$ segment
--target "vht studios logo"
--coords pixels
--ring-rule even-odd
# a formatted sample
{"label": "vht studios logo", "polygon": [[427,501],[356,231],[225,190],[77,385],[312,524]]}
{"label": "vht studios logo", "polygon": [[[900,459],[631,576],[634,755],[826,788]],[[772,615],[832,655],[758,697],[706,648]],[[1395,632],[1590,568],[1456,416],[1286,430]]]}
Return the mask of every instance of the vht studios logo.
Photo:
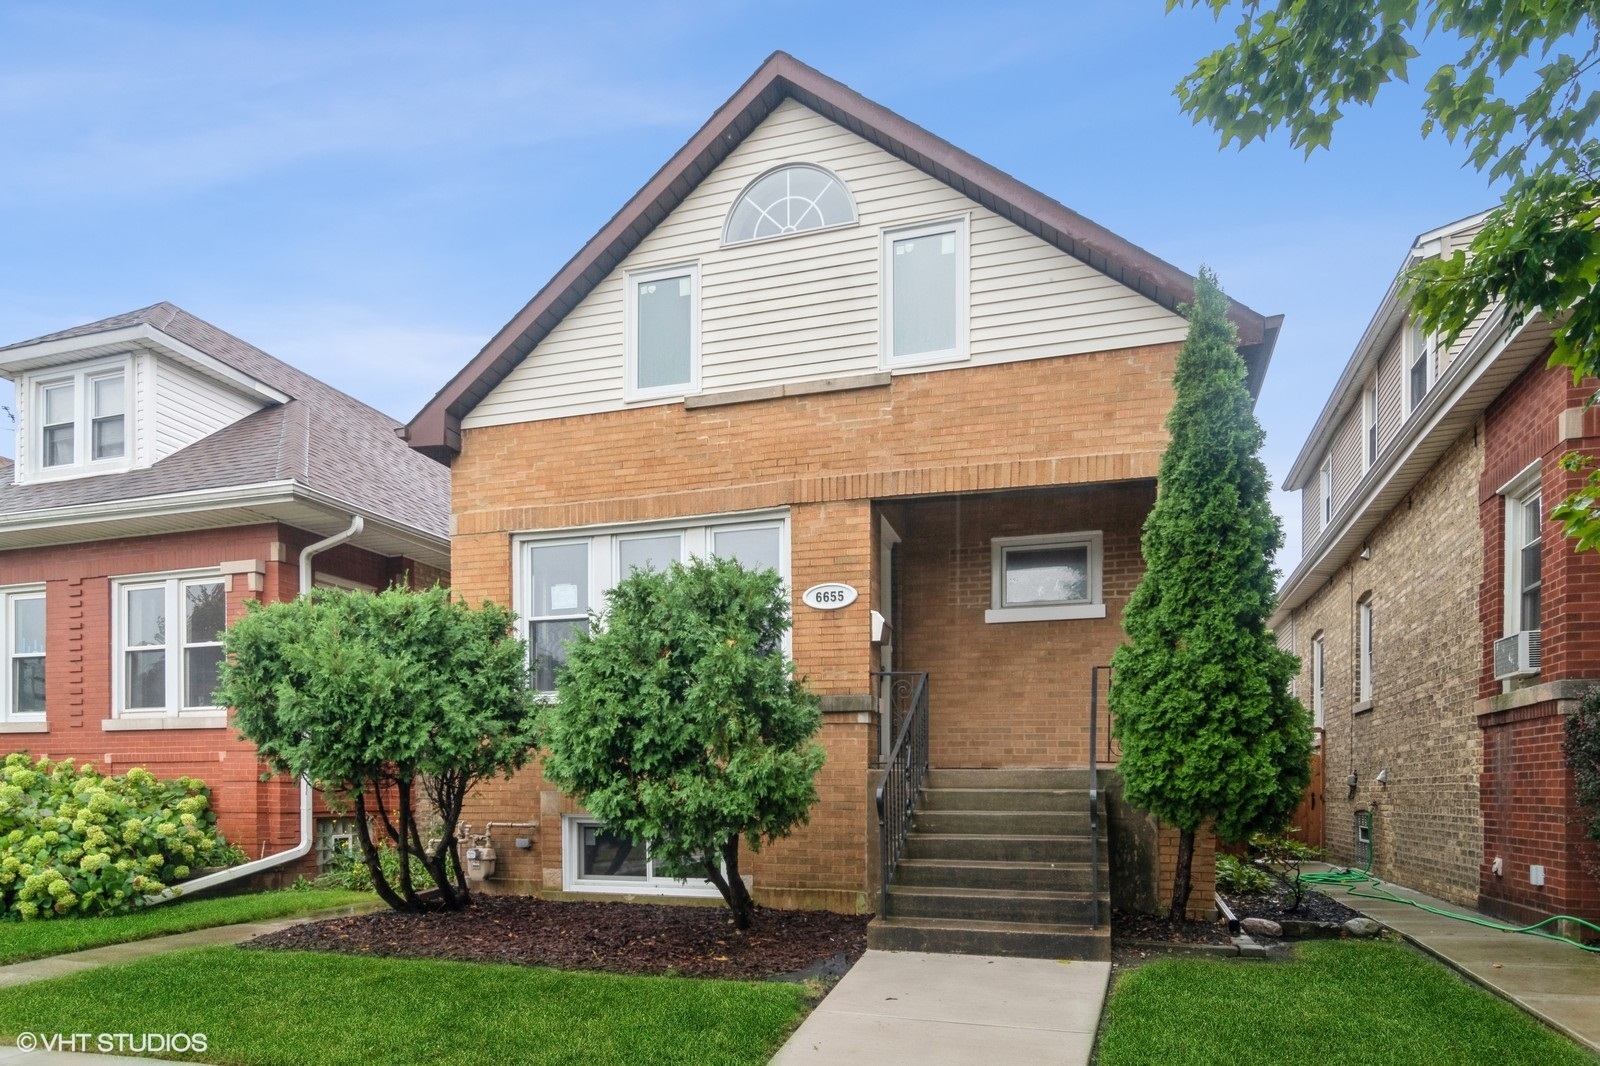
{"label": "vht studios logo", "polygon": [[20,1051],[50,1051],[88,1053],[107,1053],[156,1054],[170,1052],[206,1052],[208,1039],[204,1033],[46,1033],[24,1032],[17,1035],[16,1046]]}

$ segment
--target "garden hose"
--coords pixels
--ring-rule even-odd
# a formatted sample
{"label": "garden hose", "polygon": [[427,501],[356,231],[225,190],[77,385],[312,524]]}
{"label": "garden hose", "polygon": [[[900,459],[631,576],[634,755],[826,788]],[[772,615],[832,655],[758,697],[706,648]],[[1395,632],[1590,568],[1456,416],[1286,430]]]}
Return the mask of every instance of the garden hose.
{"label": "garden hose", "polygon": [[[1570,921],[1600,934],[1600,926],[1586,920],[1568,915],[1552,916],[1532,925],[1518,927],[1471,915],[1466,915],[1431,906],[1395,894],[1382,888],[1383,882],[1370,874],[1371,864],[1370,859],[1365,870],[1359,871],[1349,868],[1301,874],[1301,880],[1321,888],[1344,887],[1347,895],[1405,904],[1429,913],[1466,922],[1497,931],[1530,935],[1571,945],[1587,952],[1600,953],[1600,944],[1590,945],[1555,933],[1543,931],[1543,927],[1553,922]],[[1359,890],[1368,886],[1372,889],[1368,891]]]}

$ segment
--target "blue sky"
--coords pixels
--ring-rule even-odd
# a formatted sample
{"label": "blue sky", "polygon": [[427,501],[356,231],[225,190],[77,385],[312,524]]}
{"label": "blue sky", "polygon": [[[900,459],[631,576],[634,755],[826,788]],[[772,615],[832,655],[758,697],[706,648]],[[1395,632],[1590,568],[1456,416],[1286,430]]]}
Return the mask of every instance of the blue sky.
{"label": "blue sky", "polygon": [[[1417,90],[1396,85],[1375,111],[1355,114],[1336,130],[1333,149],[1306,161],[1280,136],[1239,153],[1181,114],[1170,90],[1194,61],[1232,33],[1201,11],[1164,12],[1164,2],[762,4],[714,1],[691,4],[0,4],[0,343],[9,343],[168,299],[401,419],[408,419],[687,138],[774,49],[783,49],[1186,270],[1212,265],[1232,295],[1260,311],[1288,316],[1258,408],[1274,483],[1282,478],[1415,234],[1489,206],[1492,191],[1443,139],[1421,140]],[[1299,556],[1298,508],[1281,506],[1289,542],[1279,561],[1286,571]]]}

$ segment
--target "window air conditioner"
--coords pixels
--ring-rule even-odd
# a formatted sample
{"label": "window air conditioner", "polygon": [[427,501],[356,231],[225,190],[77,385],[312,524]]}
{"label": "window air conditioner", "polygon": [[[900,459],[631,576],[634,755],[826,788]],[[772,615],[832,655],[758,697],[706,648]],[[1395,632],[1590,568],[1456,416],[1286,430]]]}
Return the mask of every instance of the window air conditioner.
{"label": "window air conditioner", "polygon": [[1538,630],[1520,632],[1494,641],[1494,678],[1498,680],[1537,674],[1540,668],[1541,634]]}

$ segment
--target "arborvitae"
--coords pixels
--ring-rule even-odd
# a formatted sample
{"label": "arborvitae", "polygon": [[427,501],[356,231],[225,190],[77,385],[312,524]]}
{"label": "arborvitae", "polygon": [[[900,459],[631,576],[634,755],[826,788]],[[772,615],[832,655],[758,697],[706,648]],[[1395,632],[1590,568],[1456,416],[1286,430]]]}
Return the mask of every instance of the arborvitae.
{"label": "arborvitae", "polygon": [[1195,832],[1209,822],[1225,841],[1242,841],[1256,831],[1278,831],[1290,820],[1309,778],[1310,724],[1306,712],[1288,690],[1299,660],[1280,649],[1265,625],[1276,603],[1273,557],[1282,542],[1281,527],[1268,502],[1269,480],[1258,453],[1265,437],[1253,413],[1235,329],[1226,316],[1226,300],[1212,271],[1202,268],[1196,285],[1188,336],[1177,358],[1174,403],[1167,420],[1171,440],[1160,464],[1157,501],[1145,524],[1141,547],[1147,570],[1122,619],[1130,641],[1115,652],[1110,697],[1126,800],[1181,831],[1170,915],[1181,919],[1187,906]]}

